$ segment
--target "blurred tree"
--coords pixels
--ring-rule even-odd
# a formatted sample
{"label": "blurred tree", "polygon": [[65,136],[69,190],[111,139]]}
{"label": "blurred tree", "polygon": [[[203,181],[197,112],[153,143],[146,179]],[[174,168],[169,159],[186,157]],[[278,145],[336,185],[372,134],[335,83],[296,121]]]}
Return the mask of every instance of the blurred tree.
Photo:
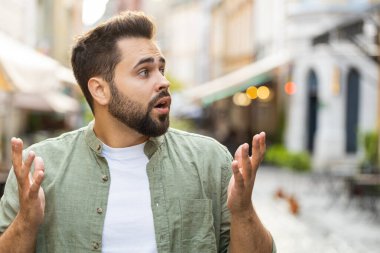
{"label": "blurred tree", "polygon": [[378,171],[379,169],[377,165],[377,163],[379,155],[378,143],[379,137],[377,132],[375,131],[370,131],[372,132],[367,132],[363,134],[362,141],[365,153],[365,156],[361,166],[363,171],[364,172],[368,172],[372,173]]}
{"label": "blurred tree", "polygon": [[168,80],[170,83],[170,91],[175,92],[177,92],[183,90],[184,86],[182,82],[177,79],[172,75],[170,73],[166,73],[165,75]]}

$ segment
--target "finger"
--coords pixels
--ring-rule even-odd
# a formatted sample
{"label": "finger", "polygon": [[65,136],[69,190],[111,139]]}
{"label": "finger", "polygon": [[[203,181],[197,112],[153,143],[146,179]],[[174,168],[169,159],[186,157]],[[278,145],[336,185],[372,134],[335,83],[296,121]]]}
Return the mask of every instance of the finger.
{"label": "finger", "polygon": [[235,185],[239,188],[244,188],[244,182],[243,177],[240,171],[238,165],[238,163],[235,159],[232,163],[232,168],[233,174],[235,181]]}
{"label": "finger", "polygon": [[30,169],[30,168],[35,158],[35,153],[32,151],[30,151],[27,158],[24,163],[24,167],[29,173]]}
{"label": "finger", "polygon": [[35,180],[33,182],[30,187],[30,191],[29,194],[30,198],[37,198],[38,196],[39,190],[41,186],[44,176],[44,172],[40,171],[39,171],[36,176]]}
{"label": "finger", "polygon": [[31,166],[35,158],[35,153],[32,151],[30,151],[27,158],[24,162],[22,166],[22,168],[19,172],[20,176],[19,176],[21,179],[17,181],[22,181],[22,184],[20,184],[21,188],[29,188],[32,182],[31,180],[30,171]]}
{"label": "finger", "polygon": [[241,168],[242,166],[242,158],[241,154],[242,146],[244,145],[240,145],[236,151],[234,157],[234,158],[238,163],[238,167]]}
{"label": "finger", "polygon": [[264,157],[266,150],[266,134],[265,132],[261,132],[260,135],[260,144],[259,142],[260,148],[261,160],[259,161],[262,161]]}
{"label": "finger", "polygon": [[21,169],[22,165],[22,155],[23,143],[21,139],[13,137],[11,140],[12,154],[12,163],[15,170],[17,170],[17,172]]}
{"label": "finger", "polygon": [[260,135],[257,134],[253,136],[252,143],[252,156],[251,163],[254,170],[256,170],[261,160],[260,143]]}
{"label": "finger", "polygon": [[244,179],[249,180],[251,180],[250,179],[252,175],[252,169],[251,162],[249,156],[249,145],[246,143],[242,145],[241,153],[242,159],[242,174]]}
{"label": "finger", "polygon": [[44,163],[41,157],[36,157],[34,163],[34,167],[35,169],[33,174],[32,183],[30,189],[30,197],[32,197],[33,198],[38,196],[38,193],[44,177]]}

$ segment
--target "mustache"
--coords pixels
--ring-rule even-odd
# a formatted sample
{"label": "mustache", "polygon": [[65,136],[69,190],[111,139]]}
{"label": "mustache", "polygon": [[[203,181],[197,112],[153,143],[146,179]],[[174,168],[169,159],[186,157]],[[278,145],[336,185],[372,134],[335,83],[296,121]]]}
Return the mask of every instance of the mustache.
{"label": "mustache", "polygon": [[164,97],[171,97],[171,96],[168,90],[164,90],[159,93],[149,102],[148,106],[149,110],[147,111],[149,111],[154,108],[155,105],[158,101],[159,100]]}

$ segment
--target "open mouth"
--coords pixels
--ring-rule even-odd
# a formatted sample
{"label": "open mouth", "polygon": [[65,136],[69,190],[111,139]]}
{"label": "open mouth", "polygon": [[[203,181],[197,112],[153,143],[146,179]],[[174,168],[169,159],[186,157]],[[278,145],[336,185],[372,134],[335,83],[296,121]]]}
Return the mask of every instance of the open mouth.
{"label": "open mouth", "polygon": [[171,98],[169,97],[164,97],[160,99],[159,99],[155,105],[154,107],[155,109],[159,109],[160,112],[165,113],[169,111],[170,106],[171,102]]}

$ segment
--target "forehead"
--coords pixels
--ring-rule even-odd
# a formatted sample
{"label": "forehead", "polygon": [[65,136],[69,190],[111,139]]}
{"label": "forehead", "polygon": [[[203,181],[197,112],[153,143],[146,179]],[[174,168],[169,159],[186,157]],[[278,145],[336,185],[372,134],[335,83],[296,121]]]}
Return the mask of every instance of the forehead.
{"label": "forehead", "polygon": [[128,64],[136,64],[140,59],[148,57],[152,57],[156,59],[163,57],[161,52],[155,41],[149,39],[143,38],[122,38],[117,43],[118,47],[121,53],[121,62]]}

